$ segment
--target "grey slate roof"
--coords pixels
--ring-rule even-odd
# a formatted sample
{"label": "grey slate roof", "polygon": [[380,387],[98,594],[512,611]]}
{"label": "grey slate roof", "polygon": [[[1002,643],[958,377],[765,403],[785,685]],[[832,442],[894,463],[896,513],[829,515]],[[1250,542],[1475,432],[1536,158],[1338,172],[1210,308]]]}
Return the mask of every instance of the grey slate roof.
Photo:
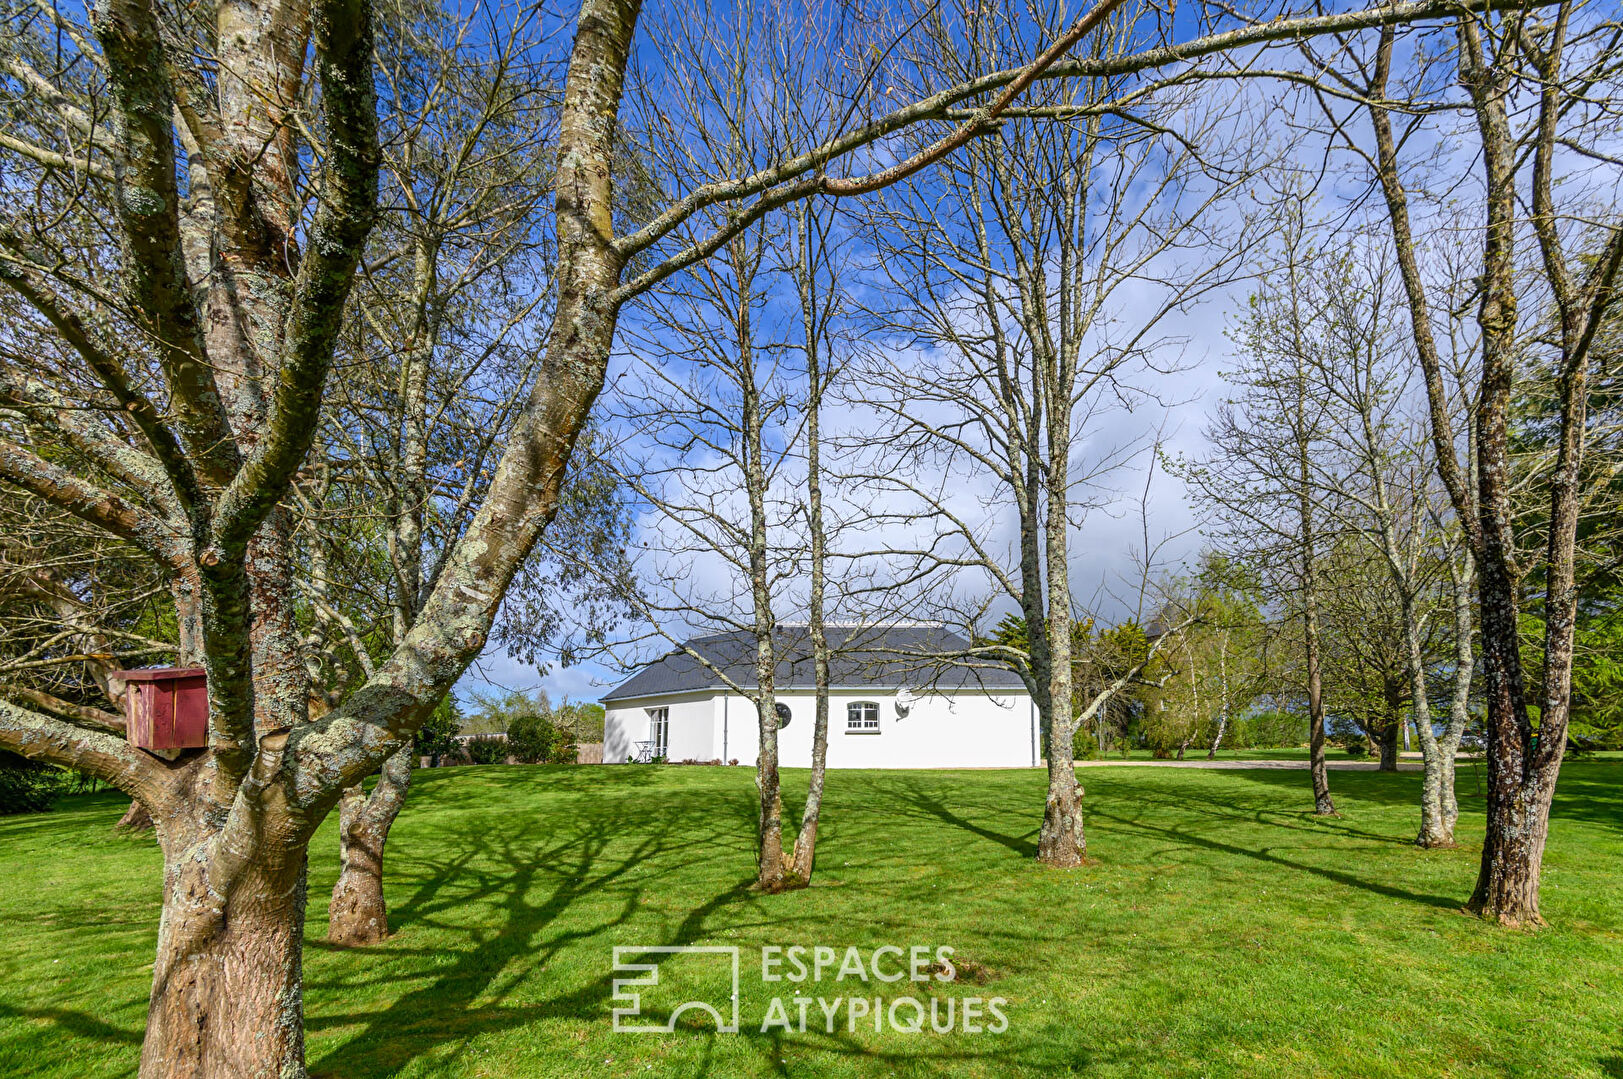
{"label": "grey slate roof", "polygon": [[[1000,665],[978,662],[971,666],[948,662],[944,657],[969,646],[961,636],[937,627],[921,625],[827,627],[831,650],[831,684],[836,687],[911,688],[916,690],[974,688],[1023,691],[1024,685],[1017,673]],[[683,651],[675,648],[609,691],[600,700],[610,702],[667,694],[727,688],[715,673]],[[755,641],[752,632],[741,630],[700,637],[685,642],[685,646],[702,655],[739,685],[748,688],[755,684]],[[779,690],[812,689],[814,681],[809,634],[804,626],[777,628],[778,663],[774,681]]]}

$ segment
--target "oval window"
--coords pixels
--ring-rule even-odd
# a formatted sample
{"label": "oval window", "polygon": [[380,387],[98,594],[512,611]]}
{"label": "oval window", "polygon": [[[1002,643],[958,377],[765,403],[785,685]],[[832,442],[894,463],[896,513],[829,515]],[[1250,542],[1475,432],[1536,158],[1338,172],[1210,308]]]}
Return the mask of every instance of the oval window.
{"label": "oval window", "polygon": [[780,730],[786,727],[791,723],[792,715],[790,708],[785,704],[781,702],[775,702],[775,713],[778,721],[777,725]]}

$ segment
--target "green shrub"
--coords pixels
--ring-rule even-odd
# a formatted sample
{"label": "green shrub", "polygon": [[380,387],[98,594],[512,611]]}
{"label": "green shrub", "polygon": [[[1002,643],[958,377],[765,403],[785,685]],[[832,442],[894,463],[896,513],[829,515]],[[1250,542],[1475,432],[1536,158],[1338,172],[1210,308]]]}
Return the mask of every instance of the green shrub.
{"label": "green shrub", "polygon": [[417,755],[432,757],[437,764],[440,757],[456,754],[458,748],[455,736],[458,732],[461,721],[455,700],[448,693],[439,703],[432,714],[415,736],[415,751]]}
{"label": "green shrub", "polygon": [[1243,730],[1240,740],[1233,743],[1236,747],[1276,748],[1300,746],[1308,740],[1308,720],[1305,716],[1279,711],[1267,711],[1246,717],[1240,726]]}
{"label": "green shrub", "polygon": [[520,763],[575,763],[578,753],[577,742],[601,741],[603,736],[604,708],[594,703],[565,701],[555,707],[543,690],[515,690],[496,696],[476,696],[474,711],[461,728],[471,734],[506,732],[508,752]]}
{"label": "green shrub", "polygon": [[515,759],[522,763],[570,764],[577,762],[578,750],[569,729],[544,715],[521,715],[511,720],[508,730],[508,744]]}
{"label": "green shrub", "polygon": [[476,765],[489,765],[503,763],[509,753],[509,746],[506,739],[498,735],[475,735],[463,742],[463,750],[470,763]]}
{"label": "green shrub", "polygon": [[35,813],[47,811],[63,788],[65,775],[60,769],[33,761],[8,751],[0,751],[0,815]]}
{"label": "green shrub", "polygon": [[1073,738],[1073,759],[1080,760],[1091,760],[1099,757],[1099,748],[1097,742],[1097,736],[1094,731],[1078,729]]}
{"label": "green shrub", "polygon": [[507,730],[507,741],[510,753],[517,762],[529,764],[549,762],[563,736],[556,726],[547,718],[533,713],[517,715],[510,719]]}

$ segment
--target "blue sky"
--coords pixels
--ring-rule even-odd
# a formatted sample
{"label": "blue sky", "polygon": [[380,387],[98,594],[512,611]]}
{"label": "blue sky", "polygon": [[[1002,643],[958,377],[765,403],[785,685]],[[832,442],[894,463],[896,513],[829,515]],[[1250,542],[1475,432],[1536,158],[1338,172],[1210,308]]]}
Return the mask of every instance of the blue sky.
{"label": "blue sky", "polygon": [[[1078,603],[1109,623],[1131,615],[1132,587],[1144,534],[1137,504],[1147,479],[1151,543],[1168,538],[1157,559],[1161,569],[1171,570],[1200,551],[1199,517],[1179,481],[1159,467],[1149,479],[1150,455],[1144,453],[1109,477],[1120,497],[1114,505],[1092,512],[1073,537],[1072,586]],[[1164,329],[1181,370],[1158,386],[1159,403],[1110,414],[1090,435],[1104,444],[1126,444],[1161,437],[1166,454],[1198,457],[1206,451],[1203,430],[1208,412],[1225,395],[1222,375],[1231,347],[1225,333],[1235,313],[1243,309],[1250,283],[1242,279],[1214,292],[1172,317]],[[1266,128],[1279,150],[1279,167],[1273,175],[1275,188],[1289,173],[1316,197],[1313,214],[1328,220],[1346,219],[1350,231],[1370,211],[1368,178],[1360,163],[1307,133],[1306,125],[1319,119],[1318,106],[1267,81],[1220,84],[1237,106],[1231,128],[1210,133],[1219,140]],[[493,687],[543,687],[555,697],[593,698],[620,679],[620,672],[602,661],[539,673],[489,649],[457,687],[461,696]],[[1432,164],[1453,170],[1458,182],[1447,194],[1469,202],[1475,185],[1470,140],[1451,142],[1447,118],[1432,124],[1404,146],[1407,160],[1431,156]],[[646,359],[647,346],[632,346],[623,332],[615,376],[631,370]],[[657,540],[661,533],[656,513],[648,509],[638,521],[639,537]],[[1417,207],[1419,214],[1440,223],[1459,210],[1441,202]],[[1257,208],[1237,199],[1213,211],[1239,219]],[[901,344],[881,342],[880,347],[895,347],[898,362],[910,362]],[[1289,55],[1276,51],[1267,63],[1282,67]],[[1008,520],[988,520],[990,528],[1007,527]],[[696,574],[720,573],[696,563]],[[638,313],[627,314],[628,325],[637,328]],[[1179,37],[1188,37],[1191,27],[1179,25]]]}

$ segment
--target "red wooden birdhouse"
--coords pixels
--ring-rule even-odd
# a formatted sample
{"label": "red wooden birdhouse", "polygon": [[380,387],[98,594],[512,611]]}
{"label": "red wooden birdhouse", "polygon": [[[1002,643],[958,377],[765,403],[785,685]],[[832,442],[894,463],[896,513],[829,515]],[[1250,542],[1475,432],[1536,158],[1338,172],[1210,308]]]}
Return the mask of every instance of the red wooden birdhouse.
{"label": "red wooden birdhouse", "polygon": [[203,668],[157,668],[114,672],[114,677],[122,678],[127,686],[125,701],[127,739],[132,745],[151,750],[167,750],[204,747],[208,744],[208,697],[206,676]]}

